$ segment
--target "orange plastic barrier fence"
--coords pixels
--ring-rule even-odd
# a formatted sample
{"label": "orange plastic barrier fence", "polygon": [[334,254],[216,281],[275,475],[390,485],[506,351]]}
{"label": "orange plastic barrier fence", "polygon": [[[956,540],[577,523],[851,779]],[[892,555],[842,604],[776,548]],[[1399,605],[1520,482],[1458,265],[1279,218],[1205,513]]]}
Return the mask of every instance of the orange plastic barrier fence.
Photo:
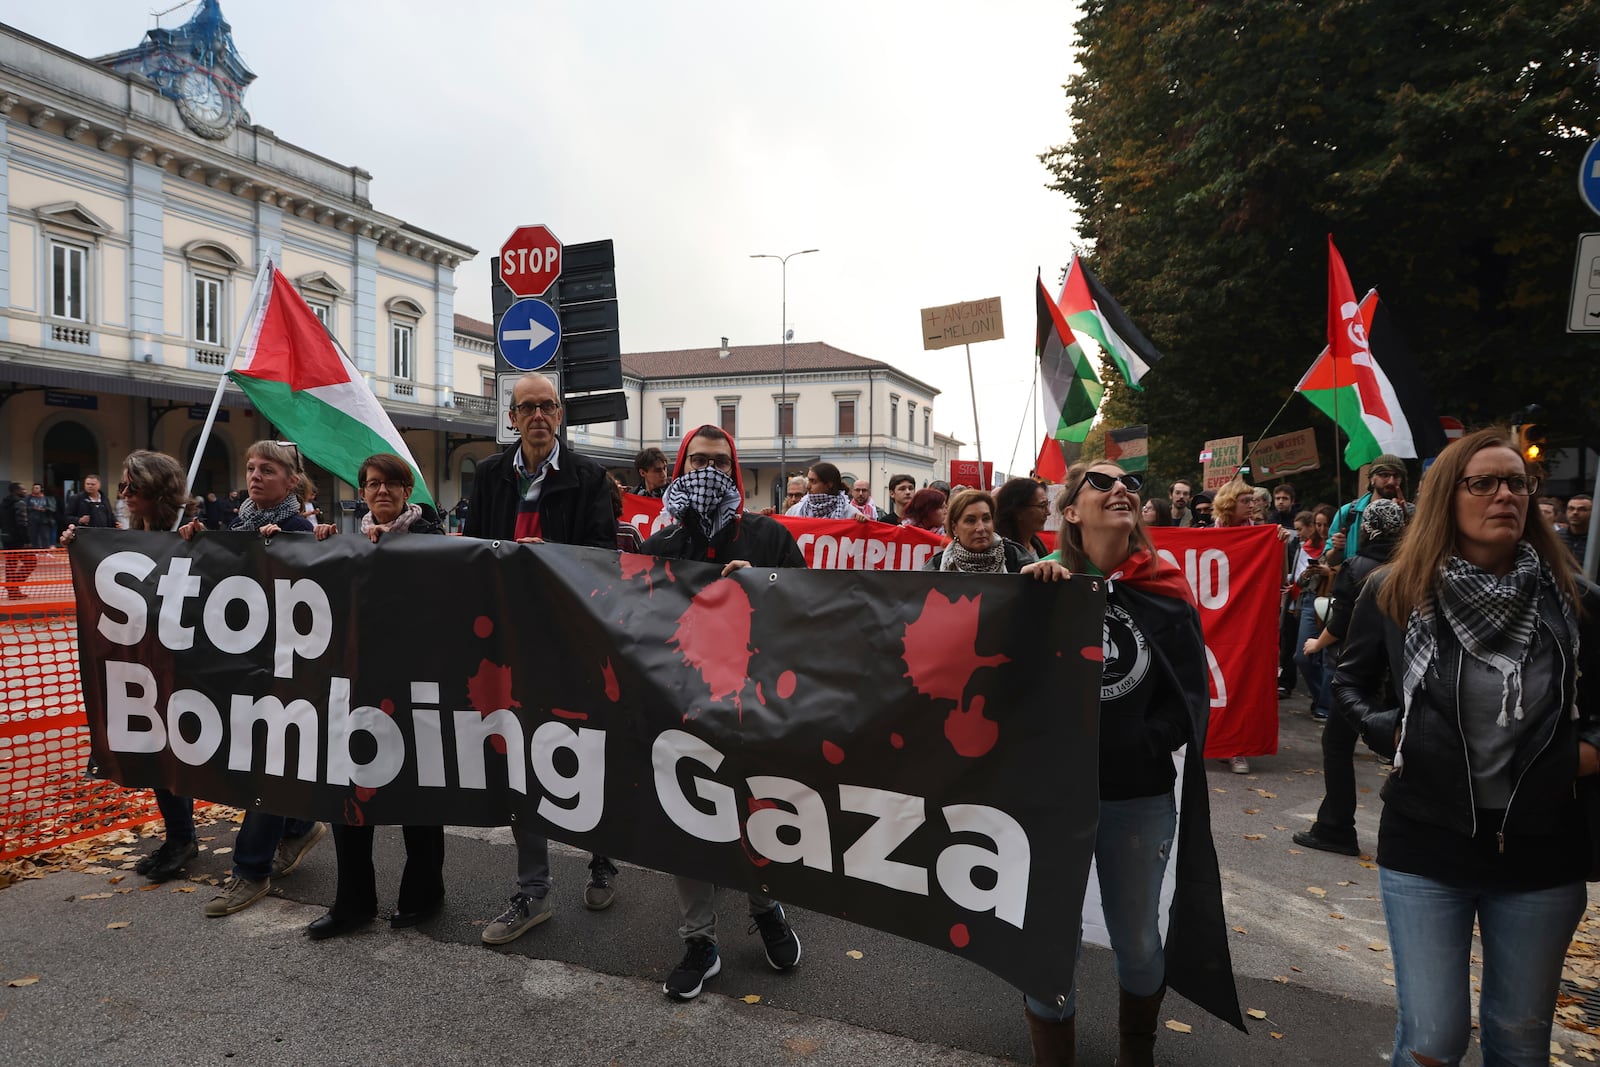
{"label": "orange plastic barrier fence", "polygon": [[90,747],[80,682],[75,605],[65,549],[0,551],[0,714],[0,860],[11,859],[159,818],[150,790],[130,790],[85,776]]}

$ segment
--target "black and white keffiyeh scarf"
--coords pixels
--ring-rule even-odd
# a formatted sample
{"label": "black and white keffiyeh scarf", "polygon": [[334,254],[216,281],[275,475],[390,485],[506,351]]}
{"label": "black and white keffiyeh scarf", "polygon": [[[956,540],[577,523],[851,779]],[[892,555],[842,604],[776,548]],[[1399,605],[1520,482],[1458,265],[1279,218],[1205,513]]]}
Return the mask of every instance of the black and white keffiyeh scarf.
{"label": "black and white keffiyeh scarf", "polygon": [[994,546],[983,552],[971,552],[954,541],[944,549],[939,570],[968,573],[1003,573],[1005,569],[1004,540],[996,539]]}
{"label": "black and white keffiyeh scarf", "polygon": [[807,495],[788,512],[791,516],[824,519],[855,519],[860,513],[846,494],[813,493]]}
{"label": "black and white keffiyeh scarf", "polygon": [[260,508],[247,497],[239,508],[238,517],[230,529],[245,531],[257,530],[266,525],[281,525],[288,520],[303,515],[300,502],[296,495],[291,492],[280,504],[264,509]]}
{"label": "black and white keffiyeh scarf", "polygon": [[698,470],[686,470],[667,486],[662,498],[664,507],[678,523],[686,525],[693,521],[709,542],[739,514],[742,503],[738,489],[731,476],[711,466]]}
{"label": "black and white keffiyeh scarf", "polygon": [[[1522,670],[1532,651],[1542,592],[1556,589],[1552,572],[1527,542],[1519,542],[1513,569],[1501,578],[1456,555],[1443,566],[1437,594],[1427,611],[1414,609],[1407,622],[1403,648],[1401,744],[1404,739],[1406,717],[1426,672],[1435,659],[1438,644],[1435,611],[1470,656],[1502,675],[1502,703],[1497,725],[1506,727],[1511,718],[1523,718]],[[1577,636],[1574,607],[1566,597],[1557,595],[1569,640],[1576,646]],[[1403,765],[1397,752],[1395,767]]]}

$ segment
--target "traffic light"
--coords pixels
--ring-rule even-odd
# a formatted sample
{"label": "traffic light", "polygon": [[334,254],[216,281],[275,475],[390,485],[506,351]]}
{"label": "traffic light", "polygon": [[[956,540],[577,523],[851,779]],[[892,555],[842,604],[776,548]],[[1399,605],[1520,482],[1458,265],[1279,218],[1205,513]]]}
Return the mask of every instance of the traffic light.
{"label": "traffic light", "polygon": [[1518,425],[1517,430],[1519,449],[1528,464],[1538,464],[1544,461],[1546,438],[1546,428],[1540,423],[1528,422]]}

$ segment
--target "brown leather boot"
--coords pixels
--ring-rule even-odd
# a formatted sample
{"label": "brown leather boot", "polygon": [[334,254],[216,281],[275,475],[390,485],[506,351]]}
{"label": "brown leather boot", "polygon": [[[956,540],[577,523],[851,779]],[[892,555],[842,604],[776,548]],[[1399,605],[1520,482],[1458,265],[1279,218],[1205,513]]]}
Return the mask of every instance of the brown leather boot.
{"label": "brown leather boot", "polygon": [[1035,1015],[1025,1006],[1025,1015],[1029,1030],[1036,1064],[1045,1067],[1075,1067],[1075,1016],[1062,1020],[1043,1019]]}
{"label": "brown leather boot", "polygon": [[1144,997],[1138,997],[1119,987],[1119,1050],[1116,1067],[1154,1067],[1153,1050],[1156,1037],[1157,1020],[1166,989],[1164,983],[1155,993]]}

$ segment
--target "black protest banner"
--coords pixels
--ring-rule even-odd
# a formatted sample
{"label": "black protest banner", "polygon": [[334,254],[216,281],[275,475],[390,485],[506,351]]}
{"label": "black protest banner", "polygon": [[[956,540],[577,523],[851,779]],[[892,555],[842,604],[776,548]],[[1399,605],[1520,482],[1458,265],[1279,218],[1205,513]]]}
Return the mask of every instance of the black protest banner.
{"label": "black protest banner", "polygon": [[742,569],[724,580],[716,567],[576,548],[416,536],[384,540],[207,534],[189,544],[168,534],[84,530],[71,549],[94,774],[291,816],[357,823],[535,824],[552,837],[643,865],[766,894],[961,954],[1043,999],[1067,992],[1096,825],[1102,587],[1089,579],[1047,585],[1019,577]]}

